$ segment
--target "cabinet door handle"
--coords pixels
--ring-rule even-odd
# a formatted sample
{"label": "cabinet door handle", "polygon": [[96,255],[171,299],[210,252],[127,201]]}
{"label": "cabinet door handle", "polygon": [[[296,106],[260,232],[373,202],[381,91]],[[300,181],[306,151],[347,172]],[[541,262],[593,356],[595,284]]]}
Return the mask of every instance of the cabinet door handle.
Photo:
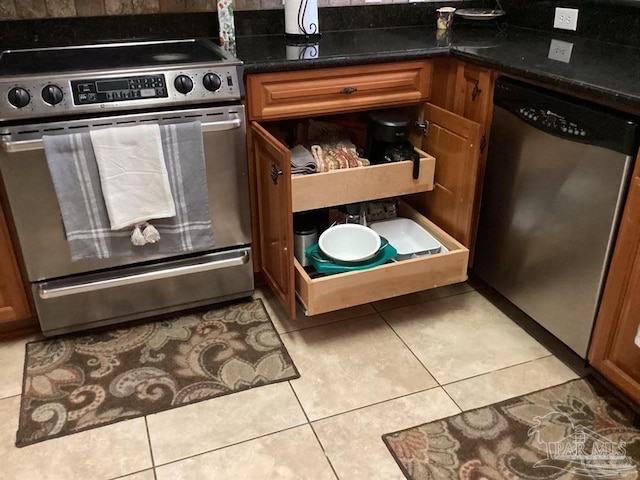
{"label": "cabinet door handle", "polygon": [[348,95],[353,93],[357,91],[358,90],[357,87],[353,86],[348,86],[350,87],[344,87],[341,91],[340,89],[340,94]]}
{"label": "cabinet door handle", "polygon": [[482,91],[478,86],[478,81],[476,80],[474,80],[472,89],[471,94],[472,101],[475,101]]}
{"label": "cabinet door handle", "polygon": [[274,163],[272,163],[270,171],[270,175],[274,185],[276,185],[278,180],[278,177],[283,174],[283,170],[278,170]]}

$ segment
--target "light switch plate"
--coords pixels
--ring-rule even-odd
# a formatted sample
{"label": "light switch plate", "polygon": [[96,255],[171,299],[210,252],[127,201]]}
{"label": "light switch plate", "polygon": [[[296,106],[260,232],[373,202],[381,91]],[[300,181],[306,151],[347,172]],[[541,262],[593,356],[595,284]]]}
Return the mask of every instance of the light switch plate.
{"label": "light switch plate", "polygon": [[561,41],[561,40],[552,39],[550,45],[548,57],[550,59],[566,63],[570,63],[571,56],[573,45],[573,43]]}
{"label": "light switch plate", "polygon": [[577,26],[578,15],[579,9],[574,9],[568,8],[556,7],[555,11],[554,24],[554,28],[577,31]]}

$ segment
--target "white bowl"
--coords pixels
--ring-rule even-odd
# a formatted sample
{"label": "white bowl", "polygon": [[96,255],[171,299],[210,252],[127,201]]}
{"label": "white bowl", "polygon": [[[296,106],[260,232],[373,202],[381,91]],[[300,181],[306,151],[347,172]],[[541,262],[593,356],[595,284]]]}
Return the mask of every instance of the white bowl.
{"label": "white bowl", "polygon": [[323,232],[319,238],[318,245],[322,253],[335,260],[345,262],[358,262],[367,260],[373,257],[379,251],[381,244],[381,240],[379,235],[371,229],[362,225],[356,224],[340,224],[331,227]]}

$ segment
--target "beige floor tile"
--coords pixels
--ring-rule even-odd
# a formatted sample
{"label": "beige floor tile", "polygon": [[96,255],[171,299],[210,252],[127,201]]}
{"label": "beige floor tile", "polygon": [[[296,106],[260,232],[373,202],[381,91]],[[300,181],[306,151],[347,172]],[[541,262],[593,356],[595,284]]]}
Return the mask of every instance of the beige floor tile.
{"label": "beige floor tile", "polygon": [[155,465],[160,465],[219,448],[306,423],[306,419],[288,382],[281,382],[227,395],[148,416],[147,421]]}
{"label": "beige floor tile", "polygon": [[426,290],[398,297],[387,299],[372,303],[376,310],[380,312],[411,305],[418,304],[442,298],[472,291],[475,290],[468,283],[462,282],[438,288]]}
{"label": "beige floor tile", "polygon": [[0,368],[0,399],[16,395],[22,394],[22,381],[24,364],[25,346],[26,342],[37,340],[41,338],[38,334],[30,336],[0,341],[0,364],[3,368]]}
{"label": "beige floor tile", "polygon": [[376,314],[281,335],[283,340],[301,374],[301,378],[290,381],[309,419],[314,420],[422,390],[436,386],[435,381],[382,319]]}
{"label": "beige floor tile", "polygon": [[337,474],[341,479],[358,480],[401,480],[405,478],[380,437],[384,434],[411,427],[456,414],[461,411],[440,387],[429,390],[314,422],[313,426]]}
{"label": "beige floor tile", "polygon": [[324,480],[334,480],[335,476],[309,424],[298,427],[197,456],[157,468],[157,480],[199,480],[204,479],[227,480],[291,480],[295,479]]}
{"label": "beige floor tile", "polygon": [[418,305],[410,306],[383,312],[382,315],[428,369],[441,385],[449,383],[546,356],[550,354],[547,350],[477,292],[470,292],[464,294],[453,296]]}
{"label": "beige floor tile", "polygon": [[270,290],[266,289],[258,289],[253,296],[262,299],[278,333],[285,333],[353,318],[354,318],[377,312],[371,304],[366,304],[319,315],[310,316],[306,316],[300,303],[296,304],[297,310],[296,319],[290,319],[279,302]]}
{"label": "beige floor tile", "polygon": [[444,387],[447,392],[464,411],[492,404],[510,398],[553,386],[578,378],[576,374],[558,359],[552,356],[536,360],[450,384]]}
{"label": "beige floor tile", "polygon": [[117,479],[112,480],[155,480],[155,477],[153,469],[149,469],[144,471],[122,477],[117,477]]}
{"label": "beige floor tile", "polygon": [[152,467],[151,459],[144,418],[138,418],[46,441],[20,448],[15,447],[15,436],[18,425],[18,420],[20,397],[12,397],[0,401],[0,479],[42,480],[59,479],[63,480],[74,479],[107,479],[122,476],[132,472],[137,472]]}

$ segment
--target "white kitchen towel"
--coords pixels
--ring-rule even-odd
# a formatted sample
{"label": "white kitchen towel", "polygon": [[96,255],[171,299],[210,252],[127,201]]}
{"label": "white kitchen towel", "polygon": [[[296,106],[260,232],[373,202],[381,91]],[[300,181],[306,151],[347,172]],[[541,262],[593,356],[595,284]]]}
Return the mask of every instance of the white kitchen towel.
{"label": "white kitchen towel", "polygon": [[174,201],[170,188],[162,147],[159,124],[107,128],[89,131],[99,172],[101,187],[112,230],[118,230],[154,219],[174,217],[176,213]]}
{"label": "white kitchen towel", "polygon": [[210,213],[202,134],[200,121],[160,126],[162,146],[172,194],[175,200],[176,216],[153,221],[163,240],[141,246],[134,246],[130,240],[130,231],[112,231],[104,200],[96,161],[89,133],[43,136],[46,157],[62,216],[64,231],[73,261],[88,258],[107,258],[111,257],[173,255],[196,250],[205,250],[215,247]]}

